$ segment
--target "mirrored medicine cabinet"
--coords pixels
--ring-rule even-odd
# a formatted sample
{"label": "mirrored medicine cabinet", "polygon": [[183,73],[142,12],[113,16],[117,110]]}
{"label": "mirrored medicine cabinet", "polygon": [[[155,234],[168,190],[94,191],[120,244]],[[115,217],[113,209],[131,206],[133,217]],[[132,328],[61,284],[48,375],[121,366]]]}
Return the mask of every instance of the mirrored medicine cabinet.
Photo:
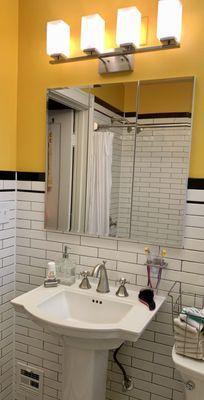
{"label": "mirrored medicine cabinet", "polygon": [[192,120],[195,80],[192,76],[172,79],[118,83],[54,89],[47,89],[47,157],[45,225],[46,229],[104,237],[123,238],[139,242],[182,247],[185,215],[187,183],[188,179],[192,129]]}

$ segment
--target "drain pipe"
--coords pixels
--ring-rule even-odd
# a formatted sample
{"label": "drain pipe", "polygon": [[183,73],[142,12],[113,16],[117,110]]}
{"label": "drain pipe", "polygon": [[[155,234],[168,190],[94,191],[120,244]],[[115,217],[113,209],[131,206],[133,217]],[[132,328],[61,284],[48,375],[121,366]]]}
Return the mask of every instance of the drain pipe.
{"label": "drain pipe", "polygon": [[122,364],[118,361],[117,356],[118,353],[121,348],[124,344],[124,341],[118,348],[114,350],[113,354],[113,358],[116,363],[122,372],[123,376],[123,380],[122,384],[124,392],[125,391],[130,391],[133,387],[133,383],[131,377],[128,376],[125,370],[125,369]]}

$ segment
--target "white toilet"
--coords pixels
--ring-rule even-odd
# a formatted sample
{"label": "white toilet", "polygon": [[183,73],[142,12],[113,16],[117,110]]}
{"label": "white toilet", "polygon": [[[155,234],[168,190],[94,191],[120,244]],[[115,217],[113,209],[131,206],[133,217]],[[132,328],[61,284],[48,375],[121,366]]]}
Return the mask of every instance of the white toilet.
{"label": "white toilet", "polygon": [[172,352],[172,357],[175,364],[176,369],[180,372],[182,378],[185,385],[185,400],[204,400],[204,361],[200,361],[185,357],[176,353],[174,345]]}

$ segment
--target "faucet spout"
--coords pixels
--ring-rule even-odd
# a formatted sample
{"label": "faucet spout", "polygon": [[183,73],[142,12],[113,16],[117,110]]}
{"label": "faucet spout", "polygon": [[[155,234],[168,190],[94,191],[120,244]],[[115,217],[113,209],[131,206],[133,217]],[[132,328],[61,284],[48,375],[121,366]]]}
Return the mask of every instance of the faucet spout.
{"label": "faucet spout", "polygon": [[93,270],[92,275],[92,276],[97,277],[99,277],[99,280],[97,288],[97,292],[103,293],[107,293],[110,291],[109,287],[108,276],[105,264],[106,262],[107,261],[103,261],[103,262],[96,265]]}

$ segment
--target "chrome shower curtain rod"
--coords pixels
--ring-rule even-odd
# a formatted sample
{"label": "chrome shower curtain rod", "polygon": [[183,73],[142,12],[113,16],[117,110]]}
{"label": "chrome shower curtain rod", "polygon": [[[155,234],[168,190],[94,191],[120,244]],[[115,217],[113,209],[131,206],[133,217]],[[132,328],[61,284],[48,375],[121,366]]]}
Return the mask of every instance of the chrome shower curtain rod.
{"label": "chrome shower curtain rod", "polygon": [[[137,124],[137,130],[139,132],[143,131],[144,129],[148,129],[153,128],[151,129],[176,128],[191,128],[191,123],[185,122],[187,123],[181,123],[175,122],[177,123],[165,123],[145,124]],[[98,131],[101,129],[120,128],[129,128],[133,129],[136,128],[136,124],[129,122],[131,123],[119,124],[121,125],[107,124],[95,124],[98,126],[93,130]]]}

